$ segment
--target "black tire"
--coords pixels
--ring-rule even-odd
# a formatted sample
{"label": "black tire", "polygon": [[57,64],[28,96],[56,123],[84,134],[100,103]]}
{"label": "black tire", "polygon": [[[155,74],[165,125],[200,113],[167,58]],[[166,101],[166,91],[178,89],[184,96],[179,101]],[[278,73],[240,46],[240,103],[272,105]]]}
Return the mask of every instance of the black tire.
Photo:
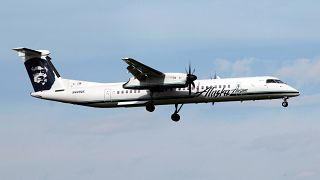
{"label": "black tire", "polygon": [[153,112],[155,110],[155,106],[152,104],[147,104],[146,106],[146,110],[149,112]]}
{"label": "black tire", "polygon": [[171,117],[172,121],[177,122],[180,120],[180,115],[176,113],[174,113],[174,115],[173,113]]}
{"label": "black tire", "polygon": [[288,107],[288,102],[284,101],[283,103],[282,101],[282,106],[284,107]]}

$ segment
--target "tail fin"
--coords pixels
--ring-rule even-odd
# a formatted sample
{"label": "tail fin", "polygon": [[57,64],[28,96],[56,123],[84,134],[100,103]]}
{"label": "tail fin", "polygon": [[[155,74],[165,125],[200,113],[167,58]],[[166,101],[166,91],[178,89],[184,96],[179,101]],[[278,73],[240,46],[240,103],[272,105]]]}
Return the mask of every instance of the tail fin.
{"label": "tail fin", "polygon": [[14,48],[13,50],[17,51],[19,56],[22,57],[24,63],[28,74],[35,92],[53,89],[59,89],[63,88],[63,84],[61,81],[60,75],[59,74],[51,62],[51,58],[49,56],[50,52],[46,50],[34,50],[26,48]]}

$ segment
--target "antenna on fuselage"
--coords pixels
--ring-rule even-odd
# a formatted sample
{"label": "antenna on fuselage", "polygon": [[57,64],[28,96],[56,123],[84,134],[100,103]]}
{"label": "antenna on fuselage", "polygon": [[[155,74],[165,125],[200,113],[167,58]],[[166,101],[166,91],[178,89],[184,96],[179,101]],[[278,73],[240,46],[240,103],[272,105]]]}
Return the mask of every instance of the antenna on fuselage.
{"label": "antenna on fuselage", "polygon": [[221,79],[218,75],[217,77],[216,71],[213,77],[211,75],[210,79]]}

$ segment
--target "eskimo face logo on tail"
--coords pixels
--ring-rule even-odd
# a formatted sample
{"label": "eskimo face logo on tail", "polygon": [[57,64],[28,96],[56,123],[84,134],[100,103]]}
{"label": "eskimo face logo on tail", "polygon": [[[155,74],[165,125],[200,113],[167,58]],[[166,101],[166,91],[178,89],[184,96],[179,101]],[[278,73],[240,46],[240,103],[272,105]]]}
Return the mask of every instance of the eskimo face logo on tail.
{"label": "eskimo face logo on tail", "polygon": [[33,77],[34,77],[33,81],[36,83],[44,85],[46,84],[48,80],[47,79],[47,73],[48,69],[45,67],[39,66],[35,66],[37,67],[32,67],[31,70],[33,73]]}
{"label": "eskimo face logo on tail", "polygon": [[25,62],[25,66],[27,70],[29,77],[34,89],[37,93],[37,91],[50,90],[53,85],[55,81],[55,75],[52,69],[49,64],[45,59],[37,58],[33,58],[31,59],[30,59]]}

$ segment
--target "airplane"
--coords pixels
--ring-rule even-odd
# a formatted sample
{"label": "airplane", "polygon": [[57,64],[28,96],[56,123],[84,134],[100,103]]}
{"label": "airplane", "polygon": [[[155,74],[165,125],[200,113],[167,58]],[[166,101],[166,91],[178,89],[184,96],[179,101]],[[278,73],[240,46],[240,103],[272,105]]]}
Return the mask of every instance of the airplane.
{"label": "airplane", "polygon": [[51,61],[49,50],[35,50],[21,47],[14,49],[22,59],[28,74],[34,90],[31,94],[32,97],[65,103],[99,108],[138,107],[145,107],[147,111],[153,112],[158,105],[174,105],[175,109],[170,118],[176,122],[180,120],[179,113],[184,104],[199,103],[209,103],[233,101],[249,101],[275,99],[283,99],[282,106],[287,107],[289,98],[299,96],[299,91],[286,84],[278,78],[270,76],[249,77],[237,78],[220,78],[216,76],[212,79],[199,80],[192,70],[190,64],[186,73],[164,73],[154,69],[132,58],[123,58],[122,60],[128,65],[127,69],[133,76],[127,82],[111,83],[103,83],[66,79],[61,77]]}

